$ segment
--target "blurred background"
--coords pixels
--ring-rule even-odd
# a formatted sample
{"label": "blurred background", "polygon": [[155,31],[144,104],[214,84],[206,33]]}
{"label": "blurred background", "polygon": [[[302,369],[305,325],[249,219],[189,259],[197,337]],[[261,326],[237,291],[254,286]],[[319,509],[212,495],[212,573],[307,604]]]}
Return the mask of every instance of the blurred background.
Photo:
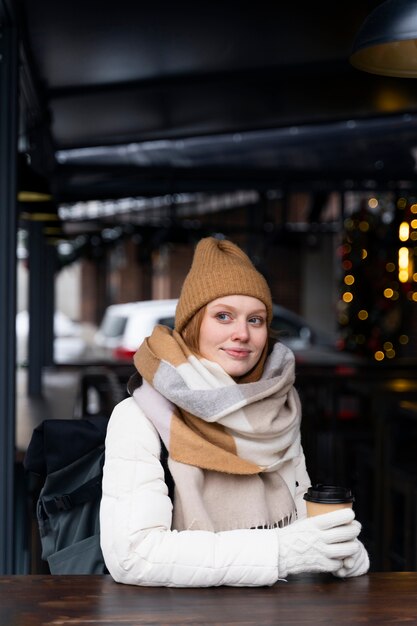
{"label": "blurred background", "polygon": [[[273,326],[295,353],[298,389],[303,403],[303,440],[311,481],[347,484],[355,491],[355,506],[374,570],[408,570],[417,568],[416,516],[417,474],[414,451],[417,438],[417,84],[410,69],[367,67],[350,56],[364,45],[356,38],[372,12],[394,4],[409,11],[405,22],[410,32],[416,2],[349,1],[312,3],[218,3],[103,1],[0,0],[0,207],[1,217],[0,442],[2,454],[0,517],[0,570],[21,573],[48,571],[41,560],[34,509],[39,487],[21,466],[33,429],[45,419],[79,419],[109,415],[114,404],[125,396],[135,350],[156,323],[173,324],[177,299],[197,241],[207,235],[231,239],[243,247],[269,282],[275,306]],[[393,60],[392,49],[377,58]],[[405,56],[414,61],[416,45]],[[391,13],[387,23],[397,24]]]}

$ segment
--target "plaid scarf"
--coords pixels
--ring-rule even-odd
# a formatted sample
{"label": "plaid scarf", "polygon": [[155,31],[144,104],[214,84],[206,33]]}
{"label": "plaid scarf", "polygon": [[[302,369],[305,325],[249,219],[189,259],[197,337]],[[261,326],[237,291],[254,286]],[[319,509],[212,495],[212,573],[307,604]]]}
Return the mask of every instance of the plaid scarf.
{"label": "plaid scarf", "polygon": [[135,355],[134,363],[143,380],[142,385],[133,390],[132,395],[139,406],[158,431],[169,453],[168,465],[175,483],[173,529],[202,529],[216,531],[243,528],[281,526],[291,522],[296,514],[294,500],[281,474],[301,454],[300,433],[301,407],[294,385],[294,354],[285,346],[278,342],[267,359],[260,379],[247,383],[237,383],[218,364],[197,356],[189,350],[179,334],[163,326],[157,326],[150,337],[145,340]]}

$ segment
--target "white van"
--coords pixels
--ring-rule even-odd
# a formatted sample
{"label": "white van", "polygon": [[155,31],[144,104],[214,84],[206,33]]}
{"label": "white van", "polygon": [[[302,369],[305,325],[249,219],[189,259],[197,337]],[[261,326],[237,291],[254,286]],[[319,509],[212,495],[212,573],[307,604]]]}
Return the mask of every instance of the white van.
{"label": "white van", "polygon": [[94,344],[103,351],[103,355],[118,360],[130,360],[144,339],[150,335],[157,324],[162,324],[173,327],[178,299],[167,299],[165,300],[153,300],[111,305],[107,308],[101,324],[94,338]]}

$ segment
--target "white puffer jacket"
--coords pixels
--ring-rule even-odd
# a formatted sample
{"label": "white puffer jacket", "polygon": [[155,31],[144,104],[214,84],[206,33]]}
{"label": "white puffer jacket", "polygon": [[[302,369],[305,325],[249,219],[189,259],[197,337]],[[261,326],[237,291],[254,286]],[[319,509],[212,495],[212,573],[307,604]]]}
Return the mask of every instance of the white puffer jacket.
{"label": "white puffer jacket", "polygon": [[[276,530],[235,530],[216,533],[205,531],[171,531],[172,506],[164,479],[164,473],[160,460],[160,441],[158,433],[131,397],[116,406],[110,419],[106,439],[106,456],[103,480],[103,494],[100,511],[101,545],[107,568],[116,581],[128,584],[156,586],[199,587],[224,585],[257,586],[274,584],[278,578],[278,538]],[[302,455],[284,477],[295,499],[299,518],[306,516],[302,495],[310,484]]]}

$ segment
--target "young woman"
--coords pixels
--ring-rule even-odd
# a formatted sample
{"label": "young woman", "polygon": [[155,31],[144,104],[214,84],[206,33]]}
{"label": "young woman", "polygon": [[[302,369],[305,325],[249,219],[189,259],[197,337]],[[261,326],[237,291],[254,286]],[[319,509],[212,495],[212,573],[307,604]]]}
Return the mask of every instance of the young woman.
{"label": "young woman", "polygon": [[[190,271],[184,282],[176,312],[175,331],[159,325],[136,353],[134,361],[140,376],[130,384],[131,397],[117,405],[110,419],[107,436],[100,521],[102,550],[108,570],[116,581],[130,584],[176,586],[269,585],[295,572],[332,572],[341,577],[364,574],[369,566],[368,554],[358,538],[360,527],[351,510],[346,509],[307,519],[303,495],[310,484],[300,440],[301,407],[294,385],[294,358],[292,352],[279,341],[270,349],[268,336],[272,313],[272,298],[266,282],[243,251],[229,241],[206,238],[198,243]],[[168,450],[168,469],[174,485],[173,496],[168,494],[168,480],[161,461],[161,448]]]}

